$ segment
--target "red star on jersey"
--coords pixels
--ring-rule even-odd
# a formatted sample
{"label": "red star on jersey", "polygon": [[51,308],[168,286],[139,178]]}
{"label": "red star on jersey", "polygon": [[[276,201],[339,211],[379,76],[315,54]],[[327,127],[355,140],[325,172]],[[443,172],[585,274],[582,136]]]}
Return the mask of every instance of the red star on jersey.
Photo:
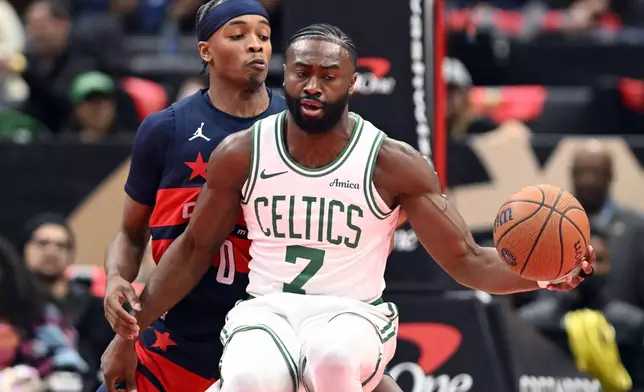
{"label": "red star on jersey", "polygon": [[177,344],[170,338],[170,334],[169,332],[165,332],[161,333],[161,332],[155,330],[154,332],[156,337],[156,341],[149,347],[154,348],[158,348],[163,352],[167,351],[168,346],[176,346]]}
{"label": "red star on jersey", "polygon": [[190,176],[190,181],[198,176],[200,176],[206,179],[207,162],[204,162],[201,153],[199,152],[195,162],[183,162],[193,170]]}

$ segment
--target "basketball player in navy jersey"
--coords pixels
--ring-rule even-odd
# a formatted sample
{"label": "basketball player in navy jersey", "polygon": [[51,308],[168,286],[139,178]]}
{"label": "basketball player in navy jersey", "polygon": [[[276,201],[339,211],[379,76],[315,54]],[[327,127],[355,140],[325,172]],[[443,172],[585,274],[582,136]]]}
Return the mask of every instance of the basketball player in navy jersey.
{"label": "basketball player in navy jersey", "polygon": [[[199,53],[209,69],[209,87],[145,119],[138,130],[133,148],[130,172],[125,186],[126,198],[121,229],[107,251],[105,263],[107,278],[105,302],[106,316],[118,334],[104,353],[102,367],[106,384],[100,390],[175,391],[204,391],[215,381],[222,349],[219,337],[227,312],[244,296],[247,283],[249,242],[244,221],[240,218],[214,260],[211,268],[195,289],[172,309],[142,332],[127,330],[121,320],[131,317],[121,306],[127,300],[136,310],[139,304],[131,284],[138,274],[142,257],[151,234],[154,259],[158,262],[167,248],[185,229],[201,189],[205,182],[207,159],[218,143],[231,133],[248,128],[257,120],[286,109],[284,99],[264,86],[271,54],[270,29],[266,12],[256,0],[212,0],[198,9],[197,27]],[[391,378],[386,377],[379,387],[380,392],[401,391]]]}

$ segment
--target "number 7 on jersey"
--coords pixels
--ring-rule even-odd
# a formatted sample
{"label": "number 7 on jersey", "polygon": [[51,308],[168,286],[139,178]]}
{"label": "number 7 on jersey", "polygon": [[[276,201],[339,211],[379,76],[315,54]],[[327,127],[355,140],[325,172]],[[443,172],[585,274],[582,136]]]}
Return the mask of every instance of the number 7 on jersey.
{"label": "number 7 on jersey", "polygon": [[307,294],[303,286],[320,270],[323,265],[325,256],[325,251],[318,249],[296,245],[286,247],[285,260],[287,263],[297,264],[297,258],[309,261],[302,271],[302,272],[295,277],[292,282],[283,284],[283,291],[286,292],[300,294]]}

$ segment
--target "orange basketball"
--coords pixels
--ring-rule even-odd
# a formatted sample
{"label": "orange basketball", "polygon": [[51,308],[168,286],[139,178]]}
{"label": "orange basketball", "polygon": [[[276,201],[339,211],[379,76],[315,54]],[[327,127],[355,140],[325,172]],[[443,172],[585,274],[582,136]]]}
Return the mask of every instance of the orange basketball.
{"label": "orange basketball", "polygon": [[590,224],[585,211],[576,198],[566,191],[551,185],[527,186],[509,197],[500,208],[494,222],[494,244],[501,258],[514,271],[527,279],[538,281],[554,281],[564,277],[574,270],[582,261],[585,256],[590,236]]}

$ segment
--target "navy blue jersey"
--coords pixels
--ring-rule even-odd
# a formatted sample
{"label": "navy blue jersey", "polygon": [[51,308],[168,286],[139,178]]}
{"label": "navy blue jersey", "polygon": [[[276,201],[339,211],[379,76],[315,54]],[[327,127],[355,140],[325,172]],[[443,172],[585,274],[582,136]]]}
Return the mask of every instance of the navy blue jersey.
{"label": "navy blue jersey", "polygon": [[[259,116],[248,118],[240,118],[228,115],[211,105],[205,89],[145,118],[137,132],[133,148],[130,171],[125,187],[126,192],[134,201],[154,207],[150,222],[153,257],[157,263],[167,248],[185,229],[196,203],[197,196],[205,182],[207,161],[211,153],[222,140],[231,133],[250,128],[255,121],[286,109],[284,98],[274,93],[269,88],[270,102],[269,108]],[[237,301],[243,298],[248,281],[248,251],[250,243],[242,216],[235,229],[224,243],[208,272],[193,291],[142,334],[142,341],[145,347],[186,369],[207,378],[214,377],[222,351],[219,336],[227,313]]]}

